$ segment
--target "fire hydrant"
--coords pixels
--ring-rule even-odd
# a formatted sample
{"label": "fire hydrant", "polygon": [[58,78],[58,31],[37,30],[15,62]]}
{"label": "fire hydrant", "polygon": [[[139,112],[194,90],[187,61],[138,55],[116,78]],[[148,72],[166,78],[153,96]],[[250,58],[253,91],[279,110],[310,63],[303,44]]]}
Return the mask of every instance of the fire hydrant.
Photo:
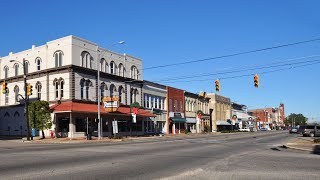
{"label": "fire hydrant", "polygon": [[54,133],[51,129],[50,131],[50,137],[53,138],[54,138]]}

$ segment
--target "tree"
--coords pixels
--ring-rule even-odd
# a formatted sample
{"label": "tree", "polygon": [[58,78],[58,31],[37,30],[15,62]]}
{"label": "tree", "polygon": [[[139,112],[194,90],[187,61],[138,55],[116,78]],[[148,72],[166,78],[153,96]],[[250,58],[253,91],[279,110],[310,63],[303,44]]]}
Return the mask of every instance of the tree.
{"label": "tree", "polygon": [[42,136],[43,140],[45,138],[44,131],[46,129],[50,129],[52,125],[50,113],[50,109],[49,104],[47,101],[35,101],[31,103],[30,103],[28,107],[28,115],[31,127],[42,131]]}
{"label": "tree", "polygon": [[294,125],[305,125],[308,119],[302,114],[298,114],[292,113],[285,119],[284,123],[287,125],[292,125],[294,122]]}

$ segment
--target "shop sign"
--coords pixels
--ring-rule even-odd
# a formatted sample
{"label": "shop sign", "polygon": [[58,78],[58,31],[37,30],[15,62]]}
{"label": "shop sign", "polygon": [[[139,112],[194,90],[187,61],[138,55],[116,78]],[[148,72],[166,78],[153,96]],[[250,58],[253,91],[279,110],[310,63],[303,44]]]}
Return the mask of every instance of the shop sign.
{"label": "shop sign", "polygon": [[184,118],[184,113],[176,112],[169,112],[169,117],[182,118]]}
{"label": "shop sign", "polygon": [[112,112],[117,111],[117,110],[119,106],[119,98],[117,97],[106,97],[102,99],[103,105],[104,109],[105,107],[106,112]]}

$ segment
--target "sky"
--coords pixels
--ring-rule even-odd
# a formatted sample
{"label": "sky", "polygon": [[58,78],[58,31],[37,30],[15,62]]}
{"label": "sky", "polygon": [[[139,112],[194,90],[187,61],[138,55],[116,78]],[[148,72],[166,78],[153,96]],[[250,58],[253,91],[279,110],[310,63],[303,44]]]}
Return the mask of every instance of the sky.
{"label": "sky", "polygon": [[[221,89],[218,94],[229,97],[234,102],[247,105],[249,109],[271,107],[278,107],[280,103],[284,103],[286,116],[292,113],[302,113],[312,121],[320,121],[319,103],[320,99],[319,89],[320,65],[320,41],[316,41],[275,49],[236,56],[160,68],[157,66],[177,63],[181,63],[254,50],[320,38],[320,10],[320,1],[314,0],[303,1],[295,0],[259,0],[220,0],[123,0],[68,0],[43,1],[37,0],[2,0],[0,4],[0,56],[6,56],[10,52],[17,52],[31,48],[31,44],[42,45],[49,41],[69,35],[74,35],[89,40],[118,53],[124,53],[143,59],[143,79],[174,87],[195,93],[202,91],[209,93],[215,93],[214,80],[220,79]],[[253,84],[253,76],[256,72],[260,78],[260,88],[255,88]],[[123,39],[126,44],[115,46],[110,46]],[[147,69],[151,67],[158,67],[153,69]]]}

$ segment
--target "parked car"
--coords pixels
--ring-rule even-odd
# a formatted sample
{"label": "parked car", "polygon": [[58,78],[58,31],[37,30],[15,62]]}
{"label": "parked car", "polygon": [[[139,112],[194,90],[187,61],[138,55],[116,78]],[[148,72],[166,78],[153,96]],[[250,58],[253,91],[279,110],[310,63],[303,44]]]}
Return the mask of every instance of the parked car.
{"label": "parked car", "polygon": [[250,132],[250,129],[248,128],[242,128],[244,129],[239,129],[239,131]]}
{"label": "parked car", "polygon": [[260,131],[268,131],[268,129],[266,128],[260,128]]}
{"label": "parked car", "polygon": [[289,131],[290,134],[294,133],[298,133],[298,128],[291,128]]}
{"label": "parked car", "polygon": [[300,126],[297,132],[298,133],[303,135],[304,136],[308,136],[312,137],[316,136],[320,136],[320,125],[306,125],[304,126]]}

